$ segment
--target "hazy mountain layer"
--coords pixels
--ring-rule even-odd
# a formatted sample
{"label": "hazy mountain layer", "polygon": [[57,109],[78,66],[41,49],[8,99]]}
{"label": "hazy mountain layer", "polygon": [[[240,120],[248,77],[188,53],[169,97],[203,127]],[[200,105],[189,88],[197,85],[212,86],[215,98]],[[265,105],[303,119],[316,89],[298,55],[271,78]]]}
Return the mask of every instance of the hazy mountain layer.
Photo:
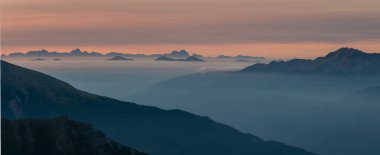
{"label": "hazy mountain layer", "polygon": [[303,74],[342,75],[380,75],[380,54],[376,53],[366,53],[356,49],[350,48],[341,48],[328,54],[324,57],[320,57],[313,60],[298,59],[294,59],[289,61],[273,61],[268,64],[257,64],[247,67],[240,72],[247,72],[270,73],[287,73],[296,74],[294,73]]}
{"label": "hazy mountain layer", "polygon": [[182,59],[178,59],[172,58],[165,56],[161,56],[157,58],[154,60],[159,61],[193,61],[200,62],[204,62],[204,60],[198,57],[194,56],[190,56],[186,58]]}
{"label": "hazy mountain layer", "polygon": [[275,155],[307,155],[312,154],[300,149],[272,141],[264,141],[257,137],[249,134],[245,134],[225,125],[215,122],[208,118],[199,116],[178,110],[164,110],[152,107],[138,105],[92,94],[78,90],[66,83],[41,73],[13,65],[6,62],[2,61],[2,115],[8,118],[43,118],[52,117],[60,115],[66,115],[74,119],[91,123],[111,138],[124,144],[151,154],[162,155],[180,154],[184,155],[203,154],[214,154],[223,155],[238,154],[242,155],[246,154]]}
{"label": "hazy mountain layer", "polygon": [[[319,153],[329,155],[355,155],[360,154],[375,155],[380,151],[376,144],[369,140],[375,138],[380,139],[380,135],[369,132],[355,132],[353,131],[376,130],[380,125],[351,126],[355,129],[346,128],[351,122],[371,120],[380,122],[380,118],[368,114],[374,112],[380,113],[379,105],[368,104],[366,100],[360,99],[352,107],[347,107],[340,103],[341,98],[359,90],[380,85],[380,78],[373,76],[320,76],[315,75],[254,73],[250,74],[230,73],[221,73],[194,74],[172,79],[158,84],[136,95],[125,98],[142,104],[153,105],[169,109],[177,108],[189,111],[201,115],[206,115],[216,120],[227,124],[246,132],[253,133],[265,139],[275,139]],[[351,115],[347,111],[366,107],[360,114],[362,118],[355,120],[342,118],[343,114]],[[336,136],[341,138],[330,138]],[[359,134],[363,136],[353,136]]]}

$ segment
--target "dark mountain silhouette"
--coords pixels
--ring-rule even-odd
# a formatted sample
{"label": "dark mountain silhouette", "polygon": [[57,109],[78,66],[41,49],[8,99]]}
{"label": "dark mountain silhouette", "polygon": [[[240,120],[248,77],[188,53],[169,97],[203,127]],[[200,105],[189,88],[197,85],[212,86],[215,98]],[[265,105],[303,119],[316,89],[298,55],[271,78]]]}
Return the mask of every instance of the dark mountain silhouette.
{"label": "dark mountain silhouette", "polygon": [[107,60],[134,60],[132,59],[121,56],[115,56],[109,59]]}
{"label": "dark mountain silhouette", "polygon": [[45,56],[51,54],[53,54],[44,49],[41,50],[37,51],[30,51],[26,53],[17,52],[15,53],[10,53],[9,56]]}
{"label": "dark mountain silhouette", "polygon": [[190,56],[184,59],[176,59],[165,56],[161,56],[157,58],[154,60],[159,61],[193,61],[204,62],[204,60],[200,58],[194,56]]}
{"label": "dark mountain silhouette", "polygon": [[205,57],[199,54],[195,54],[195,53],[191,56],[199,58],[203,58]]}
{"label": "dark mountain silhouette", "polygon": [[247,155],[257,154],[264,155],[311,155],[312,153],[274,141],[265,141],[253,135],[241,133],[237,130],[225,125],[215,122],[207,117],[203,117],[182,111],[178,110],[164,110],[148,106],[142,106],[132,103],[117,100],[88,93],[77,89],[64,82],[42,73],[27,69],[2,61],[1,66],[2,70],[1,87],[2,116],[10,119],[19,118],[41,118],[54,117],[62,115],[66,115],[70,118],[91,123],[111,138],[124,144],[151,154],[160,155],[170,155],[179,154],[183,155],[204,154],[209,154],[228,155],[232,154]]}
{"label": "dark mountain silhouette", "polygon": [[[81,50],[77,48],[69,52],[58,52],[54,51],[50,52],[49,51],[44,49],[36,51],[29,51],[25,53],[17,52],[11,53],[7,55],[2,54],[4,55],[1,56],[8,57],[59,57],[68,57],[72,56],[76,57],[87,56],[103,56],[112,57],[119,56],[137,58],[157,58],[163,56],[165,56],[171,58],[178,59],[190,57],[190,55],[186,50],[182,50],[178,51],[175,50],[170,53],[166,54],[134,54],[115,52],[110,52],[106,54],[102,54],[97,52],[93,52],[81,51]],[[192,56],[200,58],[203,58],[203,56],[198,54],[193,54]]]}
{"label": "dark mountain silhouette", "polygon": [[182,60],[181,58],[180,61],[195,61],[204,62],[204,60],[195,56],[189,56],[191,57],[187,57],[187,58]]}
{"label": "dark mountain silhouette", "polygon": [[240,59],[266,59],[263,57],[249,56],[242,55],[239,55],[235,56],[235,58]]}
{"label": "dark mountain silhouette", "polygon": [[95,52],[91,52],[83,51],[83,52],[79,49],[78,48],[73,50],[67,55],[72,56],[103,56],[102,54]]}
{"label": "dark mountain silhouette", "polygon": [[70,52],[71,53],[59,52],[54,52],[56,51],[50,52],[44,49],[37,51],[30,51],[26,53],[16,52],[18,53],[11,53],[7,56],[14,57],[44,57],[48,56],[52,57],[63,56],[77,56],[75,57],[82,56],[104,56],[100,53],[95,52],[91,52],[83,51],[83,52],[79,49],[75,49]]}
{"label": "dark mountain silhouette", "polygon": [[222,55],[220,55],[214,58],[221,59],[266,59],[263,57],[249,56],[244,55],[230,56]]}
{"label": "dark mountain silhouette", "polygon": [[102,133],[94,128],[89,124],[72,121],[65,117],[59,117],[54,119],[34,120],[29,119],[27,120],[12,120],[2,119],[1,124],[1,129],[2,153],[8,155],[62,155],[66,154],[75,155],[145,155],[145,153],[141,153],[131,148],[119,144],[108,138]]}
{"label": "dark mountain silhouette", "polygon": [[175,50],[170,53],[164,56],[167,56],[173,58],[185,58],[190,56],[190,55],[186,50],[182,50],[178,51]]}
{"label": "dark mountain silhouette", "polygon": [[112,57],[117,56],[132,57],[153,57],[152,55],[138,54],[131,54],[125,53],[115,52],[111,52],[104,55],[106,56],[110,56]]}
{"label": "dark mountain silhouette", "polygon": [[157,61],[175,61],[177,60],[166,56],[161,56],[155,59]]}
{"label": "dark mountain silhouette", "polygon": [[320,57],[313,60],[298,59],[294,59],[289,61],[273,61],[268,64],[256,64],[243,69],[241,72],[278,73],[315,74],[340,75],[380,75],[380,54],[374,53],[366,53],[356,49],[350,48],[341,48],[333,52],[329,53],[324,57]]}

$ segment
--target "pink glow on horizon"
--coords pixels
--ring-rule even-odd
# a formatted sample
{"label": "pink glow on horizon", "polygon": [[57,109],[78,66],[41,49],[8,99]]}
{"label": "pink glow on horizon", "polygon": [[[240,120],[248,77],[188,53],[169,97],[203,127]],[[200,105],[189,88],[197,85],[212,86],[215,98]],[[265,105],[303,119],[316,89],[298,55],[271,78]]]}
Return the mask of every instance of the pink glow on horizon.
{"label": "pink glow on horizon", "polygon": [[238,0],[234,1],[222,0],[116,0],[109,1],[99,0],[35,0],[31,1],[19,0],[2,0],[1,27],[1,50],[5,54],[12,52],[26,52],[30,50],[39,50],[43,48],[53,51],[69,51],[75,48],[79,48],[88,51],[96,51],[104,53],[113,51],[128,53],[166,53],[176,49],[184,49],[207,56],[224,55],[236,55],[240,54],[278,58],[311,58],[323,55],[341,47],[352,47],[368,52],[380,52],[380,19],[380,1],[376,0],[357,1],[353,0],[325,0],[315,1],[293,0]]}
{"label": "pink glow on horizon", "polygon": [[69,52],[74,49],[79,48],[83,51],[87,51],[91,52],[93,51],[105,54],[109,52],[117,52],[133,54],[147,54],[168,53],[174,50],[179,50],[184,49],[191,53],[197,53],[206,56],[229,55],[241,55],[262,56],[270,58],[313,58],[322,56],[339,48],[344,47],[350,47],[359,49],[365,52],[374,53],[380,53],[379,42],[355,42],[357,43],[335,44],[312,43],[298,44],[225,44],[221,45],[217,44],[213,45],[187,45],[183,44],[179,45],[178,44],[170,45],[139,45],[111,46],[102,47],[86,46],[74,47],[76,46],[68,47],[58,47],[54,46],[40,47],[17,48],[7,50],[7,52],[3,52],[3,54],[8,54],[12,52],[22,52],[24,53],[31,50],[36,50],[47,49],[48,51]]}

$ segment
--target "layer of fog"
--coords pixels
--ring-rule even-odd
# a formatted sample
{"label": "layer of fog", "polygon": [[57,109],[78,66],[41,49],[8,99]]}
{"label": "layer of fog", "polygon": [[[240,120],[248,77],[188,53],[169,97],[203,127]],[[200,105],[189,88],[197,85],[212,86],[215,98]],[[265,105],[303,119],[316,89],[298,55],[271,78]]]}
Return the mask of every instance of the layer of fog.
{"label": "layer of fog", "polygon": [[349,155],[362,154],[373,155],[380,151],[380,135],[376,132],[380,130],[379,117],[380,110],[379,101],[375,99],[370,102],[347,97],[358,91],[373,86],[380,86],[380,77],[328,77],[318,76],[262,75],[223,73],[203,73],[213,71],[231,71],[238,70],[252,64],[245,62],[235,62],[231,60],[207,60],[207,62],[162,62],[154,61],[150,58],[139,59],[130,61],[110,61],[103,57],[85,58],[70,58],[59,60],[48,59],[32,61],[32,58],[5,58],[5,60],[19,65],[46,73],[67,82],[80,89],[94,93],[147,105],[151,105],[168,109],[177,108],[201,115],[208,116],[215,120],[232,126],[244,132],[251,133],[260,137],[279,141],[322,154],[331,155]]}
{"label": "layer of fog", "polygon": [[376,114],[380,113],[379,93],[371,100],[356,99],[355,101],[349,96],[360,90],[375,86],[380,86],[380,77],[317,76],[266,74],[209,73],[208,73],[183,76],[160,83],[136,95],[124,98],[141,104],[152,105],[169,109],[178,108],[198,114],[208,116],[217,121],[225,123],[245,132],[251,133],[263,138],[275,140],[303,148],[318,153],[326,155],[354,155],[358,154],[375,155],[380,151],[380,134],[375,131],[380,131],[380,117]]}
{"label": "layer of fog", "polygon": [[213,71],[223,71],[238,70],[252,64],[248,62],[235,62],[232,60],[228,60],[206,59],[207,62],[172,62],[154,61],[153,58],[136,58],[136,60],[126,61],[115,61],[107,60],[107,57],[64,57],[59,60],[56,60],[52,57],[40,58],[43,60],[38,60],[39,58],[33,58],[29,57],[21,58],[3,57],[2,59],[21,66],[42,72],[62,80],[71,84],[77,88],[83,90],[93,93],[110,97],[121,99],[124,97],[137,93],[153,85],[158,82],[166,80],[175,77],[193,73]]}

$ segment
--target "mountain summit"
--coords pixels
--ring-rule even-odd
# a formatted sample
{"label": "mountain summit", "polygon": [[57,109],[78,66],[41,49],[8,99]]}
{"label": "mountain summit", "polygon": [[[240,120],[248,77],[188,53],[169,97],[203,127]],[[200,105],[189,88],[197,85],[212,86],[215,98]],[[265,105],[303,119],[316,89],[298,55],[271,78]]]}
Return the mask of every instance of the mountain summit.
{"label": "mountain summit", "polygon": [[176,58],[180,58],[189,57],[190,55],[186,50],[182,50],[178,51],[175,50],[173,51],[169,54],[168,55],[168,56]]}
{"label": "mountain summit", "polygon": [[332,75],[380,75],[380,54],[374,53],[366,53],[357,49],[351,48],[341,48],[337,50],[326,55],[327,56],[317,58],[313,60],[299,59],[295,59],[288,61],[273,61],[268,64],[257,64],[247,67],[240,71],[241,72],[278,73],[301,74],[309,74]]}
{"label": "mountain summit", "polygon": [[337,50],[326,55],[327,58],[332,58],[330,57],[339,58],[344,58],[359,57],[365,55],[366,55],[366,53],[360,50],[352,48],[344,47],[342,48],[341,48]]}

